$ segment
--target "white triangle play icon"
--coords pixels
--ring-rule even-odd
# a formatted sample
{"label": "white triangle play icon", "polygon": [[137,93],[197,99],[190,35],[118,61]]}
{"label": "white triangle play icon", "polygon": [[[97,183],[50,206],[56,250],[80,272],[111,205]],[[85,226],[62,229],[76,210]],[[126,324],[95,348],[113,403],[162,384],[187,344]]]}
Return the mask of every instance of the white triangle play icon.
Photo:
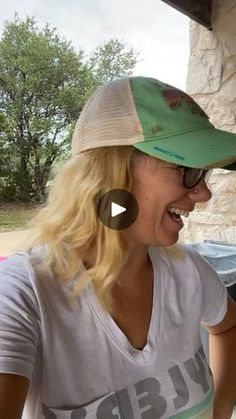
{"label": "white triangle play icon", "polygon": [[126,211],[127,210],[126,208],[119,205],[113,202],[111,204],[111,216],[114,217]]}
{"label": "white triangle play icon", "polygon": [[97,204],[97,209],[96,207],[97,214],[101,222],[107,227],[114,230],[122,230],[127,228],[131,226],[135,221],[138,215],[138,205],[136,200],[133,195],[126,190],[120,189],[112,189],[104,193],[100,198]]}

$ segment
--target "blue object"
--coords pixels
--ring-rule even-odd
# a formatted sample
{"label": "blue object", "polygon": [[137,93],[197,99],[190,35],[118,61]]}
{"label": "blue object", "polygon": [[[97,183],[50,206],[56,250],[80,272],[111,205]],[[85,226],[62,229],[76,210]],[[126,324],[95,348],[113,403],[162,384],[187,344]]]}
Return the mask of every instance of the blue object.
{"label": "blue object", "polygon": [[[205,258],[212,266],[216,271],[224,284],[225,285],[230,296],[236,301],[236,244],[230,244],[218,241],[206,240],[201,243],[194,243],[188,246],[193,248]],[[204,350],[208,359],[209,359],[209,339],[208,332],[201,326],[201,336]]]}

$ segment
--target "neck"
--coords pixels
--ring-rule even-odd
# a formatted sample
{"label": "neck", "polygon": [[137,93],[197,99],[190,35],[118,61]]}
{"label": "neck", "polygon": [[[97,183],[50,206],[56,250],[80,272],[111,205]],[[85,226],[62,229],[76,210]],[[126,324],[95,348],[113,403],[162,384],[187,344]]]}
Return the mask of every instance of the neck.
{"label": "neck", "polygon": [[[126,285],[131,286],[135,284],[138,286],[138,282],[152,269],[152,264],[149,257],[148,252],[148,247],[141,245],[134,246],[130,246],[129,254],[128,258],[125,263],[120,272],[118,280],[119,284],[126,286]],[[83,263],[86,269],[91,268],[95,263],[95,256],[96,252],[94,247],[87,252],[89,256],[84,259]]]}
{"label": "neck", "polygon": [[122,269],[119,276],[119,282],[125,285],[126,283],[132,286],[132,281],[138,285],[138,281],[142,278],[147,271],[149,271],[152,266],[148,253],[148,249],[145,245],[145,247],[134,247],[130,250],[128,259]]}

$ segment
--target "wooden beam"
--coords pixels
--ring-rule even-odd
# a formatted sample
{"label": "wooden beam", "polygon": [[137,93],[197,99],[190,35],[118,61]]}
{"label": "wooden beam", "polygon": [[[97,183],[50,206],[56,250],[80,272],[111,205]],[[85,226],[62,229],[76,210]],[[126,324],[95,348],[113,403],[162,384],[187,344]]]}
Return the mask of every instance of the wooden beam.
{"label": "wooden beam", "polygon": [[211,19],[212,9],[212,0],[161,0],[186,15],[192,19],[196,21],[210,30],[212,29]]}

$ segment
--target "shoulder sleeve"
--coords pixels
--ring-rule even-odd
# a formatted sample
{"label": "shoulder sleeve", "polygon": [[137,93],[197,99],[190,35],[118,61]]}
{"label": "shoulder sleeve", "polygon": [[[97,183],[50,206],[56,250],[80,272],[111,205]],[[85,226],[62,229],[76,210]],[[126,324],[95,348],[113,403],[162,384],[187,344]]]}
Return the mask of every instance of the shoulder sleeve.
{"label": "shoulder sleeve", "polygon": [[202,323],[207,325],[212,326],[216,325],[222,321],[225,316],[227,309],[228,294],[225,286],[220,279],[217,273],[209,263],[206,259],[205,259],[197,252],[190,247],[192,246],[186,246],[187,250],[196,266],[198,271],[201,285],[202,293],[202,310],[201,319]]}
{"label": "shoulder sleeve", "polygon": [[30,379],[32,375],[39,345],[39,314],[37,299],[32,285],[33,279],[33,272],[28,261],[27,254],[19,254],[11,256],[8,260],[0,263],[0,372],[17,374],[25,376]]}

